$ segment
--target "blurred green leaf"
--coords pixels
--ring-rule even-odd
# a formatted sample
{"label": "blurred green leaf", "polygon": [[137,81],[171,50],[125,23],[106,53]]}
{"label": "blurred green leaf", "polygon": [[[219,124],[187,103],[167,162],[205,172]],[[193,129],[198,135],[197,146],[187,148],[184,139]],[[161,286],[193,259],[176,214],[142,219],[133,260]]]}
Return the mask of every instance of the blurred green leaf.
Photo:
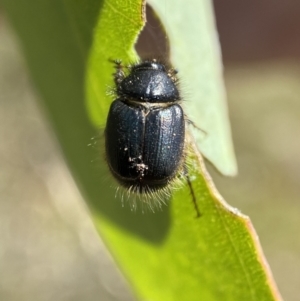
{"label": "blurred green leaf", "polygon": [[149,0],[149,2],[155,10],[163,24],[168,34],[171,48],[171,60],[178,70],[181,84],[184,94],[184,104],[187,115],[200,129],[204,130],[208,134],[204,135],[198,128],[191,127],[191,131],[199,149],[204,156],[211,161],[222,174],[232,176],[237,173],[237,166],[232,143],[226,98],[226,94],[223,81],[223,75],[221,53],[215,24],[212,4],[210,0],[190,0],[187,5],[182,1],[177,0],[173,1]]}
{"label": "blurred green leaf", "polygon": [[[98,133],[92,125],[100,125],[105,123],[107,111],[112,100],[106,93],[107,89],[112,86],[112,77],[113,67],[108,60],[118,58],[126,62],[135,58],[133,44],[143,25],[143,8],[142,1],[123,1],[27,0],[1,0],[21,39],[23,48],[33,77],[52,121],[70,167],[91,209],[97,227],[121,269],[126,276],[139,299],[144,300],[256,300],[281,300],[267,267],[256,236],[248,219],[222,201],[205,171],[201,158],[191,153],[191,166],[190,171],[193,187],[202,216],[197,219],[190,195],[190,191],[187,186],[175,192],[169,205],[156,214],[136,212],[131,212],[128,206],[122,207],[120,200],[116,199],[114,189],[110,188],[112,181],[107,178],[108,173],[101,147],[95,149],[87,147],[90,139]],[[104,140],[100,134],[99,141]]]}

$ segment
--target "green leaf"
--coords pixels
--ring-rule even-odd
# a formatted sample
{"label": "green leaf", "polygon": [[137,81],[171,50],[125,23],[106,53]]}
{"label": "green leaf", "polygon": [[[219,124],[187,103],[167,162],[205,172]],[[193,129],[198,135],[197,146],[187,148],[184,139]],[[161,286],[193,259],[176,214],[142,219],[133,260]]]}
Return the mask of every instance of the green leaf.
{"label": "green leaf", "polygon": [[231,138],[231,134],[226,101],[226,94],[223,81],[221,53],[218,41],[218,37],[215,25],[213,10],[211,0],[190,0],[187,5],[182,1],[172,1],[148,0],[162,21],[169,38],[171,49],[171,60],[178,70],[182,87],[186,94],[184,99],[185,111],[187,115],[198,127],[206,132],[206,136],[195,127],[191,127],[191,131],[199,149],[204,156],[211,161],[222,174],[230,176],[236,175],[237,171],[237,166]]}
{"label": "green leaf", "polygon": [[96,127],[104,126],[109,108],[112,99],[108,94],[109,89],[113,87],[113,79],[112,74],[114,70],[113,60],[117,59],[121,60],[125,64],[131,62],[136,61],[138,58],[132,46],[136,43],[137,36],[143,26],[145,21],[145,17],[142,13],[143,8],[142,1],[123,1],[114,0],[110,1],[105,1],[101,13],[99,20],[95,27],[95,33],[93,43],[90,49],[90,53],[87,68],[86,86],[87,92],[87,104],[90,116],[92,121]]}
{"label": "green leaf", "polygon": [[[201,158],[196,155],[195,146],[190,159],[192,164],[190,170],[193,188],[202,216],[197,219],[187,184],[175,192],[168,206],[156,213],[131,212],[129,206],[122,207],[112,188],[102,150],[87,147],[88,141],[100,131],[93,126],[104,124],[111,98],[106,94],[107,89],[113,85],[111,75],[113,68],[108,59],[122,58],[125,62],[134,59],[133,44],[143,25],[142,1],[50,0],[1,0],[21,39],[22,45],[34,80],[42,97],[70,167],[91,209],[95,224],[127,279],[140,300],[220,300],[224,301],[229,300],[281,300],[259,245],[257,237],[248,218],[242,215],[236,210],[226,205],[216,191],[204,168]],[[104,140],[100,134],[99,141]]]}

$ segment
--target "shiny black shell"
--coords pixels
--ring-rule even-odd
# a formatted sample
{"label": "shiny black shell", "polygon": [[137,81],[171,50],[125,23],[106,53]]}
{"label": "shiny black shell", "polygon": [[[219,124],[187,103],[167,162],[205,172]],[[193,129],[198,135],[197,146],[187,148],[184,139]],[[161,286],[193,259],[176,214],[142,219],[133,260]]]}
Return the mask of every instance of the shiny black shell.
{"label": "shiny black shell", "polygon": [[130,74],[125,78],[122,81],[117,87],[117,92],[120,97],[131,98],[143,102],[157,103],[172,102],[178,101],[180,98],[178,89],[171,76],[169,76],[166,69],[164,65],[153,62],[145,62],[133,67]]}
{"label": "shiny black shell", "polygon": [[168,185],[176,176],[178,172],[182,167],[184,159],[185,129],[185,120],[183,110],[178,103],[180,99],[174,74],[167,71],[164,65],[153,61],[147,61],[132,68],[130,74],[125,76],[120,69],[120,65],[116,65],[117,71],[115,76],[118,97],[112,104],[108,115],[105,133],[106,147],[106,159],[113,175],[121,185],[137,193],[149,193],[160,189]]}

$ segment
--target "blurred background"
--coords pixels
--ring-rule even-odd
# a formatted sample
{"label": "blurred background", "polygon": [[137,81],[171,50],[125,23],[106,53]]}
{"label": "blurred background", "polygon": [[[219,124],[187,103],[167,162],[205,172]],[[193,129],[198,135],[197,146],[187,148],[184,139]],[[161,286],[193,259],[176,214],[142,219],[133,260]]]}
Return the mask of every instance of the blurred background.
{"label": "blurred background", "polygon": [[[4,11],[0,8],[0,250],[0,300],[10,301],[31,300],[133,300],[125,282],[101,242],[89,218],[86,208],[63,160],[61,152],[29,77],[17,37],[10,26]],[[228,103],[234,142],[240,174],[234,178],[223,178],[212,167],[208,166],[218,189],[229,203],[251,217],[281,293],[285,300],[298,301],[300,278],[300,137],[300,1],[292,0],[263,3],[259,0],[245,1],[234,0],[229,2],[217,1],[214,3],[225,68],[225,82],[228,94]]]}

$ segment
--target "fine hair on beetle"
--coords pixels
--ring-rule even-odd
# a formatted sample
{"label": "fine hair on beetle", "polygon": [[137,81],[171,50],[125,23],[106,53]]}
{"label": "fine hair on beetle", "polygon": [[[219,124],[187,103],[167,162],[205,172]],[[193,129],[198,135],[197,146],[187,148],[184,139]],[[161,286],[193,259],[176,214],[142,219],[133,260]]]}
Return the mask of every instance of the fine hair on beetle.
{"label": "fine hair on beetle", "polygon": [[187,154],[189,147],[187,128],[188,121],[181,106],[182,101],[178,83],[177,71],[167,63],[156,59],[147,59],[128,65],[123,65],[120,60],[113,61],[115,65],[115,73],[113,74],[115,85],[113,91],[114,99],[110,107],[104,134],[105,138],[105,158],[112,176],[118,182],[119,186],[116,190],[116,195],[120,195],[123,205],[128,202],[132,210],[141,207],[143,211],[148,209],[154,211],[161,208],[171,196],[171,192],[181,187],[184,179],[188,181],[191,188],[187,172],[189,163]]}

